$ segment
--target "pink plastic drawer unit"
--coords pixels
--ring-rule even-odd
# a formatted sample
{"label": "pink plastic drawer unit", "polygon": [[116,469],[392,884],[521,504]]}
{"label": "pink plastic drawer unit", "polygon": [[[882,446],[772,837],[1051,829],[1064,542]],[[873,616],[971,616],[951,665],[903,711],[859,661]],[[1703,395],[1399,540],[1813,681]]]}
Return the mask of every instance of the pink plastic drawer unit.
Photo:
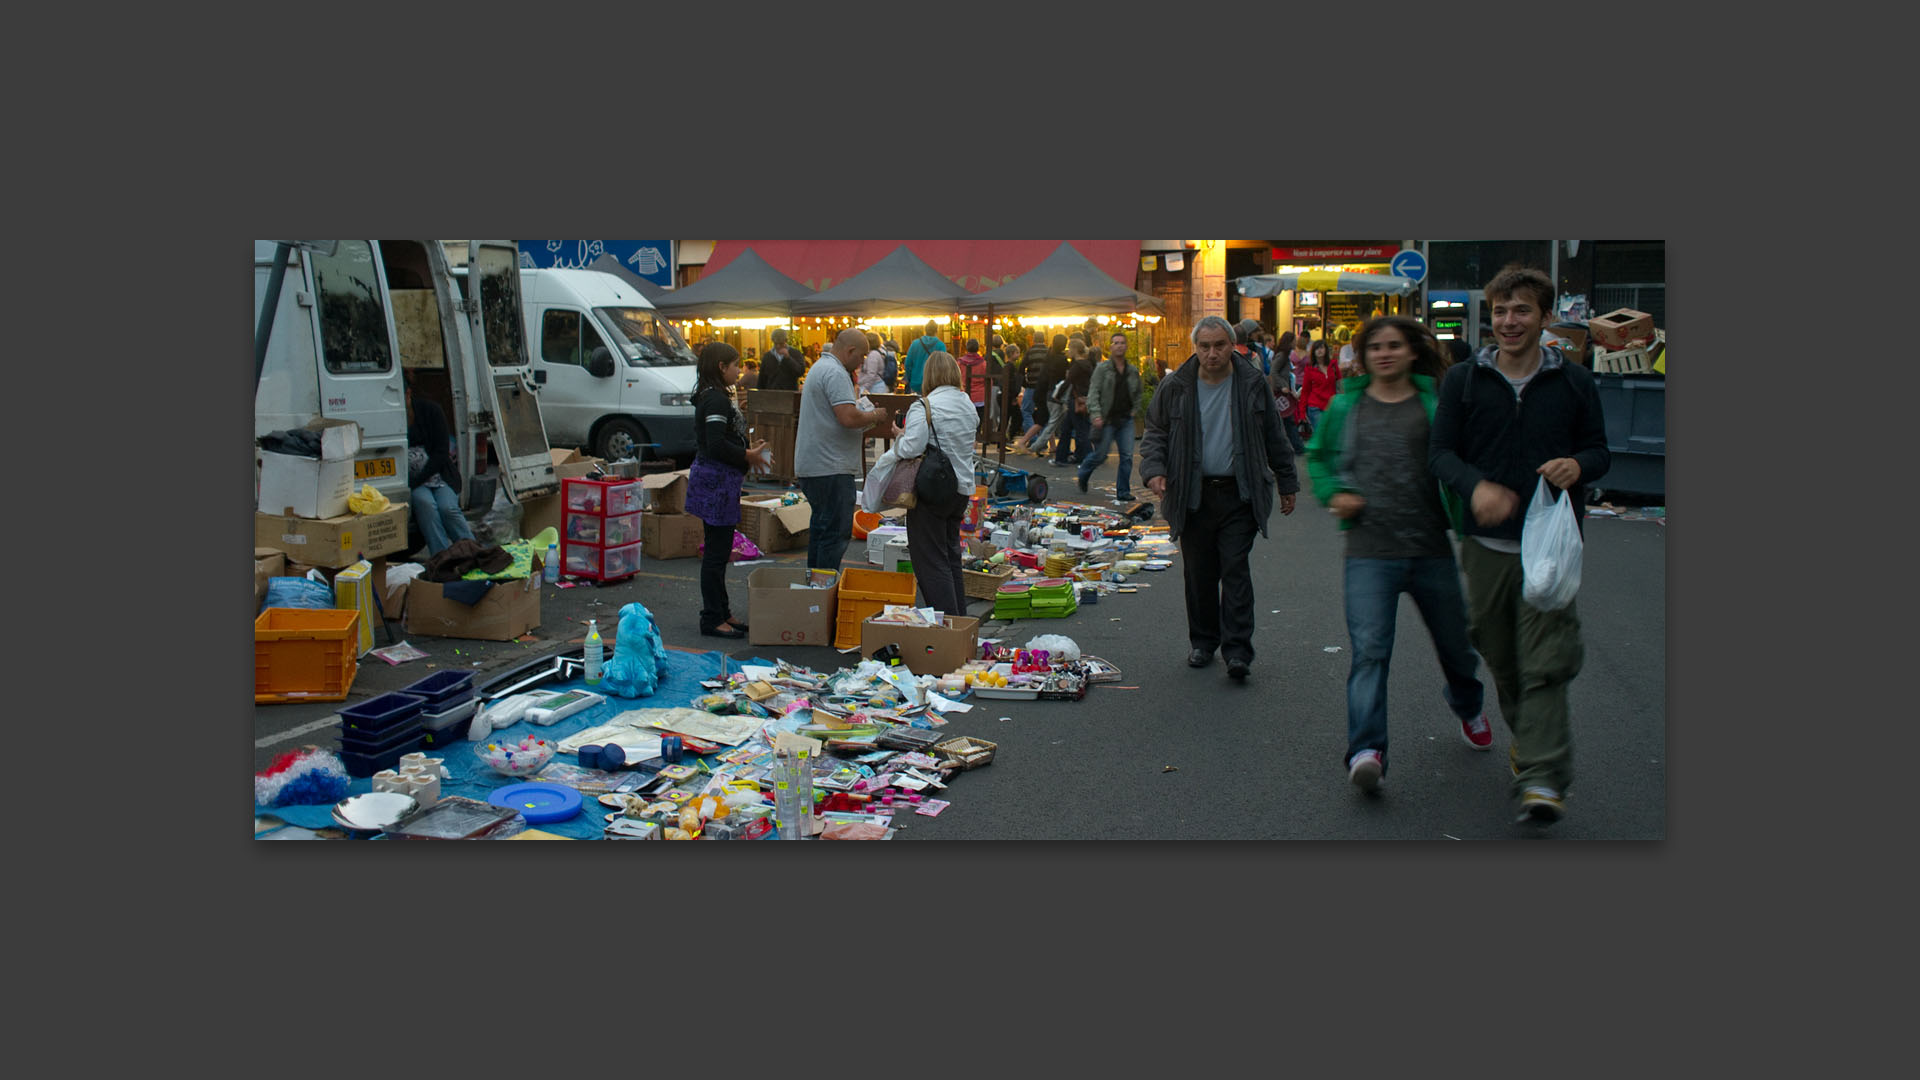
{"label": "pink plastic drawer unit", "polygon": [[563,501],[566,508],[562,525],[560,570],[564,575],[604,580],[629,576],[637,570],[640,559],[640,545],[642,486],[638,480],[597,480],[566,478],[563,484]]}

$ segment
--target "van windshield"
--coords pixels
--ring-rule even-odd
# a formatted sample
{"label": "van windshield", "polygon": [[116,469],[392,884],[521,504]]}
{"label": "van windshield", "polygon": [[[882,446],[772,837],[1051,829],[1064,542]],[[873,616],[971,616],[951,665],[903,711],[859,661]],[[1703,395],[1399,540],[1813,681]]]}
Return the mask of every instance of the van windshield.
{"label": "van windshield", "polygon": [[600,307],[594,309],[595,317],[618,347],[625,350],[628,366],[683,366],[696,364],[697,357],[671,325],[653,309],[626,307]]}

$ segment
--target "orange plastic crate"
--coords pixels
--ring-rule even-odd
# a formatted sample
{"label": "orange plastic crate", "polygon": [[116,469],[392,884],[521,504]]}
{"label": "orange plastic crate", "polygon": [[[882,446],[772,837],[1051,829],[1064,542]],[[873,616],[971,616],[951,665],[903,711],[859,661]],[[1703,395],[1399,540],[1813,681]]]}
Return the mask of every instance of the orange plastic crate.
{"label": "orange plastic crate", "polygon": [[361,614],[355,609],[267,608],[255,620],[256,703],[345,700],[357,671],[357,622]]}
{"label": "orange plastic crate", "polygon": [[889,603],[912,605],[916,595],[916,581],[911,573],[855,568],[843,569],[840,585],[840,597],[843,601],[849,598],[860,600],[877,600]]}

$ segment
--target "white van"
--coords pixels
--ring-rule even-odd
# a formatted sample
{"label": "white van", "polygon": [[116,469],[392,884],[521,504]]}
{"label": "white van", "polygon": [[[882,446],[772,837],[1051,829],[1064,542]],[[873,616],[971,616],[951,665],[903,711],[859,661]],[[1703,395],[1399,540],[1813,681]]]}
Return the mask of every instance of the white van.
{"label": "white van", "polygon": [[618,276],[593,269],[520,269],[532,381],[537,391],[548,437],[554,445],[578,447],[607,460],[686,457],[695,451],[695,427],[691,403],[696,374],[696,356],[677,332],[638,291]]}
{"label": "white van", "polygon": [[[355,485],[370,483],[396,502],[407,502],[407,427],[402,370],[411,375],[417,396],[433,399],[447,416],[461,479],[462,507],[479,514],[492,507],[496,483],[515,501],[550,494],[558,487],[536,396],[525,380],[529,369],[516,244],[511,241],[470,241],[466,257],[480,273],[479,301],[468,299],[465,274],[455,278],[440,240],[341,240],[289,242],[271,318],[262,320],[282,242],[255,240],[255,298],[256,350],[264,333],[266,353],[259,361],[255,406],[255,437],[325,418],[356,421],[362,429],[362,446],[355,463]],[[500,467],[488,470],[489,451]]]}

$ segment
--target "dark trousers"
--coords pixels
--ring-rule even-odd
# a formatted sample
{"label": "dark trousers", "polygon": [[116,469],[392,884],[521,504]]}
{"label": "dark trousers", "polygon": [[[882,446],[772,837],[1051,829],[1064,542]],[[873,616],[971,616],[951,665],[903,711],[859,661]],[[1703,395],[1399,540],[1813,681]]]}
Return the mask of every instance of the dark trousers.
{"label": "dark trousers", "polygon": [[[1197,649],[1219,649],[1224,660],[1253,660],[1254,602],[1249,557],[1258,526],[1249,503],[1242,499],[1232,478],[1223,481],[1203,480],[1201,506],[1188,512],[1178,544],[1182,558],[1190,645]],[[1174,492],[1175,497],[1185,497],[1185,493]]]}
{"label": "dark trousers", "polygon": [[854,485],[851,473],[827,476],[798,478],[798,482],[811,507],[808,541],[808,568],[840,570],[843,557],[851,539],[852,516],[854,511]]}
{"label": "dark trousers", "polygon": [[701,561],[700,582],[703,607],[700,616],[700,627],[703,631],[716,628],[730,618],[730,603],[726,588],[726,573],[732,552],[733,537],[736,530],[734,525],[703,524],[704,548]]}
{"label": "dark trousers", "polygon": [[958,538],[960,525],[968,507],[968,498],[961,495],[951,507],[943,509],[917,505],[909,510],[904,519],[914,575],[925,604],[945,614],[964,616],[966,612],[966,598]]}
{"label": "dark trousers", "polygon": [[[1055,464],[1076,464],[1089,452],[1091,440],[1091,419],[1089,415],[1070,411],[1061,424],[1055,446]],[[1072,411],[1074,406],[1069,402],[1061,407]]]}

